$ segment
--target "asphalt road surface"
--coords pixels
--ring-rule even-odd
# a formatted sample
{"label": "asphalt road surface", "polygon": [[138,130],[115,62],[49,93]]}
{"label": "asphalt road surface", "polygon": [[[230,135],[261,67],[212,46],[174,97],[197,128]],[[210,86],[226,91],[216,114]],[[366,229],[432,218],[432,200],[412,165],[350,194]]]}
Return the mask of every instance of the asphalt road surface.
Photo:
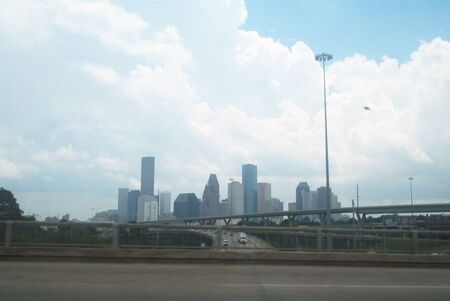
{"label": "asphalt road surface", "polygon": [[143,263],[139,264],[111,263],[59,263],[37,262],[0,262],[0,301],[19,300],[41,301],[101,300],[122,301],[145,300],[222,301],[227,300],[305,300],[309,301],[320,300],[385,300],[450,300],[450,269],[349,267],[254,265],[186,264],[159,264]]}

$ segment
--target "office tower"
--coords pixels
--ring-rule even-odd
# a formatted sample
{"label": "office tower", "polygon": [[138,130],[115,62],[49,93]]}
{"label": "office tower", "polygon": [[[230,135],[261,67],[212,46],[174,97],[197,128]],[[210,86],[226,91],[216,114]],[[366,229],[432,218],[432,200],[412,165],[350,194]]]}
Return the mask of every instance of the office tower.
{"label": "office tower", "polygon": [[311,197],[310,188],[307,182],[300,182],[297,187],[296,190],[296,198],[297,210],[304,210],[311,209]]}
{"label": "office tower", "polygon": [[318,209],[318,192],[316,191],[310,191],[311,197],[311,208],[309,209]]}
{"label": "office tower", "polygon": [[169,214],[171,211],[171,192],[169,191],[162,191],[161,193],[160,191],[159,198],[160,214],[162,215]]}
{"label": "office tower", "polygon": [[154,157],[143,157],[141,163],[141,195],[145,195],[152,196],[154,195],[154,187],[155,165],[155,161]]}
{"label": "office tower", "polygon": [[204,190],[202,198],[201,211],[201,216],[215,216],[219,215],[219,204],[220,200],[219,189],[219,185],[216,174],[210,174],[209,178]]}
{"label": "office tower", "polygon": [[[327,188],[325,187],[319,187],[317,190],[317,209],[326,209],[327,207]],[[338,199],[337,195],[332,192],[332,191],[330,187],[330,208],[338,208]]]}
{"label": "office tower", "polygon": [[158,203],[157,198],[156,196],[142,195],[138,198],[137,223],[138,222],[158,221]]}
{"label": "office tower", "polygon": [[284,210],[283,206],[283,202],[279,201],[281,200],[277,198],[271,198],[270,203],[270,211],[268,212],[282,212]]}
{"label": "office tower", "polygon": [[219,204],[219,215],[223,216],[227,215],[231,215],[231,202],[227,199],[223,199]]}
{"label": "office tower", "polygon": [[128,195],[129,189],[127,188],[119,188],[118,191],[118,207],[119,223],[127,223],[128,221],[127,211],[128,203]]}
{"label": "office tower", "polygon": [[292,203],[288,203],[288,211],[297,211],[296,202],[290,202]]}
{"label": "office tower", "polygon": [[231,214],[234,215],[239,215],[244,214],[243,190],[243,187],[241,183],[237,181],[233,181],[229,183],[228,184],[228,199],[230,203],[231,209]]}
{"label": "office tower", "polygon": [[[271,198],[270,203],[270,211],[268,212],[281,212],[284,210],[283,206],[283,202],[282,202],[277,198]],[[277,223],[281,223],[283,219],[283,217],[272,217],[269,219],[273,222]]]}
{"label": "office tower", "polygon": [[194,193],[182,193],[177,196],[174,202],[174,214],[177,220],[178,219],[194,217],[198,217],[200,214],[200,202]]}
{"label": "office tower", "polygon": [[244,198],[244,214],[250,214],[257,213],[257,166],[252,164],[243,164],[242,167],[242,179]]}
{"label": "office tower", "polygon": [[272,197],[271,196],[271,184],[269,183],[258,183],[257,186],[257,212],[260,213],[266,213],[270,212],[270,201]]}
{"label": "office tower", "polygon": [[140,191],[138,190],[130,190],[128,194],[128,205],[127,210],[128,222],[136,222],[137,220],[137,213],[138,203],[138,199],[140,196]]}

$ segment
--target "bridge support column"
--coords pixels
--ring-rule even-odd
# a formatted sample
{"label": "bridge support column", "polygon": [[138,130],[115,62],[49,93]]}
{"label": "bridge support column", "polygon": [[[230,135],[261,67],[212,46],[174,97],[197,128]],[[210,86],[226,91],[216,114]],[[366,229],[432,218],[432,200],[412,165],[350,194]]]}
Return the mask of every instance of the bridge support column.
{"label": "bridge support column", "polygon": [[217,231],[217,237],[216,246],[214,246],[218,249],[221,249],[222,247],[222,227],[220,226],[218,226]]}
{"label": "bridge support column", "polygon": [[356,214],[359,227],[362,228],[362,221],[361,216],[359,212],[356,213],[358,214]]}
{"label": "bridge support column", "polygon": [[228,226],[230,224],[231,220],[231,218],[227,218],[229,219],[224,219],[225,224]]}

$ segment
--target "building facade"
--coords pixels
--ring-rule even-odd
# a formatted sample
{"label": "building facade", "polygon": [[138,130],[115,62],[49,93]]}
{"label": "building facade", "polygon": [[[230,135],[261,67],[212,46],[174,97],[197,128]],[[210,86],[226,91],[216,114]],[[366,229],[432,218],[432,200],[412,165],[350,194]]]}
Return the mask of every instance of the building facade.
{"label": "building facade", "polygon": [[140,191],[138,190],[130,190],[128,194],[128,203],[127,210],[128,222],[136,222],[137,220],[137,213],[138,203],[138,199],[140,196]]}
{"label": "building facade", "polygon": [[210,174],[207,184],[205,186],[204,191],[202,197],[201,209],[200,210],[201,216],[215,216],[219,215],[220,191],[218,180],[216,174]]}
{"label": "building facade", "polygon": [[154,196],[154,188],[155,168],[155,158],[153,157],[143,157],[141,161],[141,195]]}
{"label": "building facade", "polygon": [[236,181],[233,181],[229,183],[228,184],[228,199],[230,203],[232,216],[233,215],[239,215],[244,214],[243,190],[243,186],[240,182]]}
{"label": "building facade", "polygon": [[200,202],[194,193],[182,193],[177,196],[174,202],[174,214],[177,220],[178,219],[195,217],[199,217],[200,213]]}
{"label": "building facade", "polygon": [[269,183],[258,183],[257,186],[257,212],[260,213],[266,213],[271,212],[271,205],[270,200],[272,199],[271,192],[271,184]]}
{"label": "building facade", "polygon": [[128,216],[127,212],[128,208],[128,197],[129,189],[127,188],[119,188],[118,191],[118,209],[119,223],[127,223],[128,221]]}
{"label": "building facade", "polygon": [[250,214],[257,213],[257,166],[252,164],[243,164],[242,167],[242,182],[243,186],[244,204],[244,214]]}
{"label": "building facade", "polygon": [[307,182],[300,182],[297,187],[296,190],[296,205],[297,210],[306,210],[311,209],[311,195],[310,188]]}
{"label": "building facade", "polygon": [[160,213],[161,215],[168,214],[171,212],[171,192],[169,191],[161,191],[159,195],[159,199]]}
{"label": "building facade", "polygon": [[157,221],[158,217],[158,203],[157,198],[156,196],[142,195],[138,198],[137,223],[138,222],[140,222]]}

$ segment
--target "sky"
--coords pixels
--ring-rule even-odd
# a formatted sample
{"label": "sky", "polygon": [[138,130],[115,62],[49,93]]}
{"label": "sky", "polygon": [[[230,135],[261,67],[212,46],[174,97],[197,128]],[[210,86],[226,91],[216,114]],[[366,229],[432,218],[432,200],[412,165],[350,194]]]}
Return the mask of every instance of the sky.
{"label": "sky", "polygon": [[307,181],[313,189],[325,184],[322,69],[314,59],[314,53],[329,52],[335,57],[327,66],[328,113],[331,186],[344,206],[349,206],[359,184],[361,205],[409,203],[409,176],[413,176],[414,199],[416,203],[450,202],[450,103],[450,3],[446,1],[190,1],[166,1],[0,0],[0,185],[13,192],[25,213],[36,213],[40,218],[68,213],[75,218],[86,219],[96,212],[117,207],[117,191],[119,187],[139,188],[141,156],[156,156],[156,190],[171,190],[173,197],[182,192],[194,192],[200,197],[210,173],[216,173],[221,186],[221,197],[225,198],[229,178],[240,179],[241,164],[257,163],[259,182],[272,182],[272,195],[287,203],[295,200],[295,188],[299,181]]}

